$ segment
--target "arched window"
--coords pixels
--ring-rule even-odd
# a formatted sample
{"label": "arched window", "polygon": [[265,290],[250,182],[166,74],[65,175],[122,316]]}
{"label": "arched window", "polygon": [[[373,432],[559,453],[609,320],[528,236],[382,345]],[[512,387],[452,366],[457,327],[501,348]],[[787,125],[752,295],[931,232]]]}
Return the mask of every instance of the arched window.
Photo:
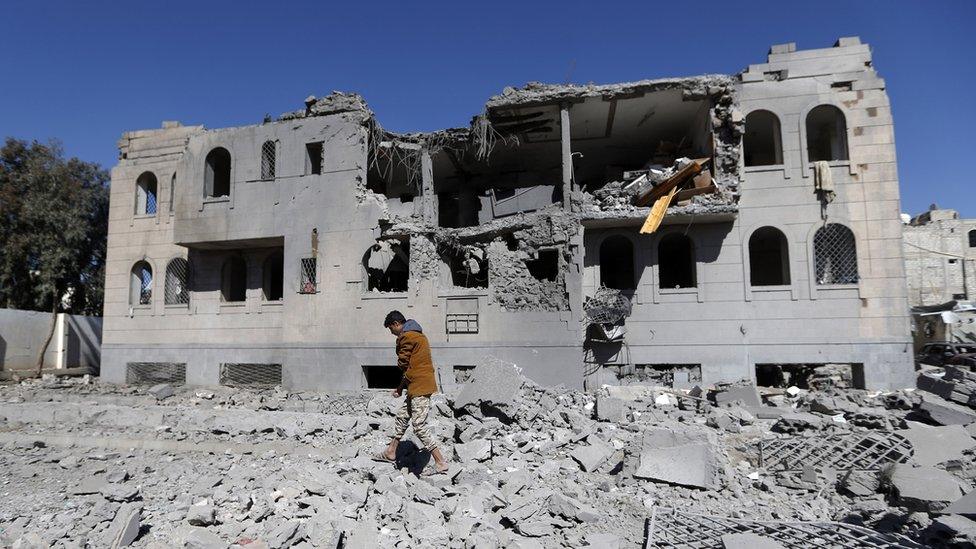
{"label": "arched window", "polygon": [[838,107],[831,105],[819,105],[808,113],[806,119],[806,133],[808,156],[809,162],[822,161],[845,160],[849,159],[846,135],[846,123],[844,115]]}
{"label": "arched window", "polygon": [[976,248],[976,229],[973,229],[968,232],[968,243],[969,247],[974,248]]}
{"label": "arched window", "polygon": [[778,165],[783,163],[782,152],[780,122],[776,115],[766,110],[758,110],[747,114],[745,121],[745,133],[743,137],[744,158],[745,166],[755,166]]}
{"label": "arched window", "polygon": [[680,233],[671,233],[663,236],[658,245],[658,256],[659,284],[662,289],[692,288],[697,286],[696,277],[696,263],[694,245],[689,237]]}
{"label": "arched window", "polygon": [[271,180],[275,179],[276,169],[276,142],[268,140],[263,143],[261,151],[261,180]]}
{"label": "arched window", "polygon": [[750,282],[752,286],[762,286],[785,285],[790,284],[789,256],[787,239],[781,231],[773,227],[766,226],[756,230],[752,235],[749,240]]}
{"label": "arched window", "polygon": [[815,277],[817,285],[836,284],[856,284],[859,278],[858,272],[856,246],[854,234],[848,227],[838,224],[827,224],[816,231],[814,238],[814,249]]}
{"label": "arched window", "polygon": [[631,290],[636,288],[634,270],[634,246],[630,239],[621,235],[608,236],[600,245],[600,280],[602,285],[608,288],[623,290]]}
{"label": "arched window", "polygon": [[138,177],[136,184],[135,211],[135,215],[155,215],[157,210],[157,180],[154,174],[150,172],[145,172]]}
{"label": "arched window", "polygon": [[133,306],[151,304],[152,294],[152,286],[153,276],[152,269],[148,262],[144,261],[140,261],[135,263],[131,271],[130,280],[130,295],[129,304]]}
{"label": "arched window", "polygon": [[221,297],[223,302],[241,302],[246,300],[247,274],[247,266],[245,260],[239,256],[234,256],[228,258],[224,263],[221,274]]}
{"label": "arched window", "polygon": [[219,147],[212,150],[206,157],[205,176],[205,195],[208,197],[214,197],[229,196],[230,192],[231,170],[231,155],[226,149]]}
{"label": "arched window", "polygon": [[263,296],[266,301],[277,301],[282,299],[283,295],[283,253],[280,251],[274,251],[265,260],[263,264]]}
{"label": "arched window", "polygon": [[180,258],[175,258],[169,262],[166,271],[164,303],[167,305],[189,304],[189,265],[186,259]]}

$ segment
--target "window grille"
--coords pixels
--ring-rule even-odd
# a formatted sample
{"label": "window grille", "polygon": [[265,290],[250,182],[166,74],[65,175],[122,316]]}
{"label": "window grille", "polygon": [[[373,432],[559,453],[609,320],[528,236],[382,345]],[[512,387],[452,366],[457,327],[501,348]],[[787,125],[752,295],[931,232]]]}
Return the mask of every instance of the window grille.
{"label": "window grille", "polygon": [[856,245],[854,236],[851,230],[844,225],[836,224],[828,224],[817,230],[814,239],[815,271],[816,280],[818,285],[838,284],[856,284],[859,280],[857,264]]}
{"label": "window grille", "polygon": [[177,384],[184,384],[186,380],[186,363],[152,362],[131,362],[127,363],[126,374],[126,384],[131,385],[142,385],[140,384],[153,385],[162,383]]}
{"label": "window grille", "polygon": [[189,303],[189,266],[187,260],[180,258],[174,258],[167,266],[164,297],[166,305],[180,305]]}
{"label": "window grille", "polygon": [[276,141],[267,141],[263,143],[261,153],[261,180],[273,180],[276,176]]}
{"label": "window grille", "polygon": [[478,333],[478,313],[450,313],[446,315],[446,325],[447,333]]}
{"label": "window grille", "polygon": [[152,270],[147,264],[140,267],[139,274],[140,282],[139,305],[147,305],[151,303],[152,293]]}
{"label": "window grille", "polygon": [[317,292],[317,259],[313,257],[311,258],[301,258],[301,263],[299,289],[299,293],[306,294],[313,294]]}
{"label": "window grille", "polygon": [[157,199],[155,189],[147,189],[146,200],[146,215],[155,215],[157,211]]}
{"label": "window grille", "polygon": [[220,367],[219,380],[221,385],[239,387],[270,387],[282,384],[282,366],[278,364],[244,363],[223,363]]}

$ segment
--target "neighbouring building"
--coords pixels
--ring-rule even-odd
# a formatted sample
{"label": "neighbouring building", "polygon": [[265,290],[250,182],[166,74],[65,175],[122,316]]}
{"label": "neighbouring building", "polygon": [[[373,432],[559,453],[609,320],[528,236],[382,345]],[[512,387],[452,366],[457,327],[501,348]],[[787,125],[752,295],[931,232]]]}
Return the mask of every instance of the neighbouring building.
{"label": "neighbouring building", "polygon": [[912,306],[926,306],[942,304],[947,302],[974,299],[972,293],[976,286],[976,219],[961,219],[955,210],[938,208],[934,203],[928,211],[914,217],[903,229],[904,239],[905,270],[908,282],[909,302]]}
{"label": "neighbouring building", "polygon": [[904,250],[909,302],[912,307],[914,340],[916,349],[929,342],[938,341],[976,342],[976,318],[973,291],[976,286],[976,219],[960,219],[958,212],[950,209],[943,209],[933,204],[929,210],[912,218],[904,228]]}
{"label": "neighbouring building", "polygon": [[202,385],[280,383],[291,389],[355,389],[395,384],[393,340],[381,322],[391,308],[419,321],[430,338],[443,387],[462,381],[487,354],[516,363],[537,382],[576,388],[650,381],[678,386],[754,378],[767,367],[847,364],[856,383],[876,390],[914,385],[892,116],[884,83],[872,66],[871,49],[856,38],[842,38],[831,48],[797,51],[794,44],[772,46],[766,62],[734,75],[709,75],[604,85],[528,85],[493,96],[468,127],[408,135],[385,131],[359,95],[338,93],[306,100],[304,109],[252,126],[212,130],[176,124],[124,134],[112,176],[102,376],[113,382],[175,381]]}

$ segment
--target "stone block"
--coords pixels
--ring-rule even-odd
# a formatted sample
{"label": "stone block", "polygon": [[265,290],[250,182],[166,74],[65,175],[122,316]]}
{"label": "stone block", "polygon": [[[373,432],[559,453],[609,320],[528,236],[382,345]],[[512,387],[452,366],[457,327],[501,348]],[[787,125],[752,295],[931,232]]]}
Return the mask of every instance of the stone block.
{"label": "stone block", "polygon": [[742,385],[715,394],[715,401],[717,405],[721,407],[730,406],[736,402],[740,402],[747,407],[756,407],[763,406],[757,389],[754,385]]}
{"label": "stone block", "polygon": [[468,463],[474,461],[484,461],[491,458],[491,441],[484,439],[476,439],[469,442],[456,444],[455,443],[454,450],[456,458],[462,463]]}
{"label": "stone block", "polygon": [[947,507],[944,510],[945,513],[950,513],[971,516],[976,516],[976,491],[971,491],[959,499],[953,502]]}
{"label": "stone block", "polygon": [[617,422],[618,423],[623,421],[627,410],[626,402],[622,399],[598,394],[596,402],[596,411],[597,419],[601,421]]}
{"label": "stone block", "polygon": [[216,513],[215,508],[209,504],[202,505],[194,505],[190,506],[187,513],[186,520],[189,524],[197,526],[208,526],[214,524]]}
{"label": "stone block", "polygon": [[135,540],[139,533],[140,529],[140,520],[142,508],[142,503],[128,503],[122,505],[118,510],[112,522],[107,531],[107,546],[113,549],[129,546]]}
{"label": "stone block", "polygon": [[933,395],[922,395],[922,402],[919,407],[919,412],[932,421],[940,425],[968,425],[976,421],[976,412],[971,409],[957,405]]}
{"label": "stone block", "polygon": [[717,469],[712,444],[701,442],[668,447],[644,447],[641,453],[638,468],[634,476],[639,478],[707,489],[714,489],[717,485]]}
{"label": "stone block", "polygon": [[958,499],[963,495],[959,484],[951,474],[943,470],[932,467],[915,467],[904,464],[896,464],[887,472],[888,482],[899,504],[912,509],[931,512],[939,511]]}
{"label": "stone block", "polygon": [[606,462],[613,453],[613,448],[592,436],[588,438],[590,444],[583,446],[578,446],[569,456],[578,463],[583,471],[588,472],[593,472]]}
{"label": "stone block", "polygon": [[473,413],[479,410],[484,411],[486,407],[493,413],[499,413],[503,418],[510,419],[516,415],[518,404],[518,394],[524,382],[521,370],[515,365],[492,357],[488,357],[475,368],[472,377],[462,388],[454,403],[455,409]]}
{"label": "stone block", "polygon": [[160,401],[170,397],[174,396],[175,392],[172,386],[165,384],[158,384],[151,387],[147,392],[156,398],[157,401]]}
{"label": "stone block", "polygon": [[937,427],[911,422],[909,429],[897,431],[912,444],[914,450],[913,461],[919,465],[926,466],[931,466],[951,460],[961,459],[964,452],[976,447],[976,442],[969,434],[965,427],[958,425],[950,425]]}
{"label": "stone block", "polygon": [[784,549],[784,546],[776,540],[772,538],[753,533],[734,533],[722,535],[721,539],[724,549]]}

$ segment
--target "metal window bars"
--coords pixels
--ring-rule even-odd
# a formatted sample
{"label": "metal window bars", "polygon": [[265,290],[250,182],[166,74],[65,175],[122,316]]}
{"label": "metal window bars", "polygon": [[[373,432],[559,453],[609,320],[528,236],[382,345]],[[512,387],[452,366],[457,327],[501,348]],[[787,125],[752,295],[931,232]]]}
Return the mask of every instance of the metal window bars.
{"label": "metal window bars", "polygon": [[158,203],[157,198],[157,194],[154,185],[152,188],[146,187],[146,199],[145,214],[150,215],[155,215],[157,212],[157,207]]}
{"label": "metal window bars", "polygon": [[261,180],[273,180],[276,176],[276,153],[277,143],[274,141],[265,141],[262,146],[261,151]]}
{"label": "metal window bars", "polygon": [[304,294],[313,294],[317,292],[317,260],[314,256],[310,258],[301,258],[299,288],[299,293]]}
{"label": "metal window bars", "polygon": [[913,456],[913,448],[910,442],[901,435],[888,431],[869,431],[867,432],[855,432],[830,436],[790,437],[761,440],[759,444],[759,465],[769,471],[799,471],[809,464],[842,470],[876,471],[889,464],[906,462]]}
{"label": "metal window bars", "polygon": [[447,333],[464,334],[473,334],[478,333],[479,329],[478,322],[478,313],[448,313],[446,316],[446,327]]}
{"label": "metal window bars", "polygon": [[164,293],[164,301],[166,305],[185,305],[189,303],[189,265],[186,259],[180,258],[175,258],[167,265]]}
{"label": "metal window bars", "polygon": [[162,383],[177,384],[184,384],[186,380],[186,363],[154,362],[129,362],[126,367],[126,384],[131,385],[153,385]]}
{"label": "metal window bars", "polygon": [[140,281],[139,304],[142,305],[147,305],[151,303],[152,295],[152,270],[148,265],[144,265],[140,268],[139,275]]}
{"label": "metal window bars", "polygon": [[220,385],[238,387],[271,387],[282,384],[282,366],[278,364],[248,363],[224,363],[220,365],[219,380]]}
{"label": "metal window bars", "polygon": [[859,281],[857,262],[856,245],[853,232],[847,226],[831,223],[819,228],[815,234],[814,245],[815,276],[818,285],[841,284],[855,284]]}
{"label": "metal window bars", "polygon": [[646,547],[703,548],[720,548],[725,546],[721,537],[732,534],[753,534],[773,540],[788,548],[922,548],[923,546],[903,536],[895,534],[886,534],[851,524],[834,522],[766,521],[739,519],[686,512],[662,507],[655,507],[646,522]]}

